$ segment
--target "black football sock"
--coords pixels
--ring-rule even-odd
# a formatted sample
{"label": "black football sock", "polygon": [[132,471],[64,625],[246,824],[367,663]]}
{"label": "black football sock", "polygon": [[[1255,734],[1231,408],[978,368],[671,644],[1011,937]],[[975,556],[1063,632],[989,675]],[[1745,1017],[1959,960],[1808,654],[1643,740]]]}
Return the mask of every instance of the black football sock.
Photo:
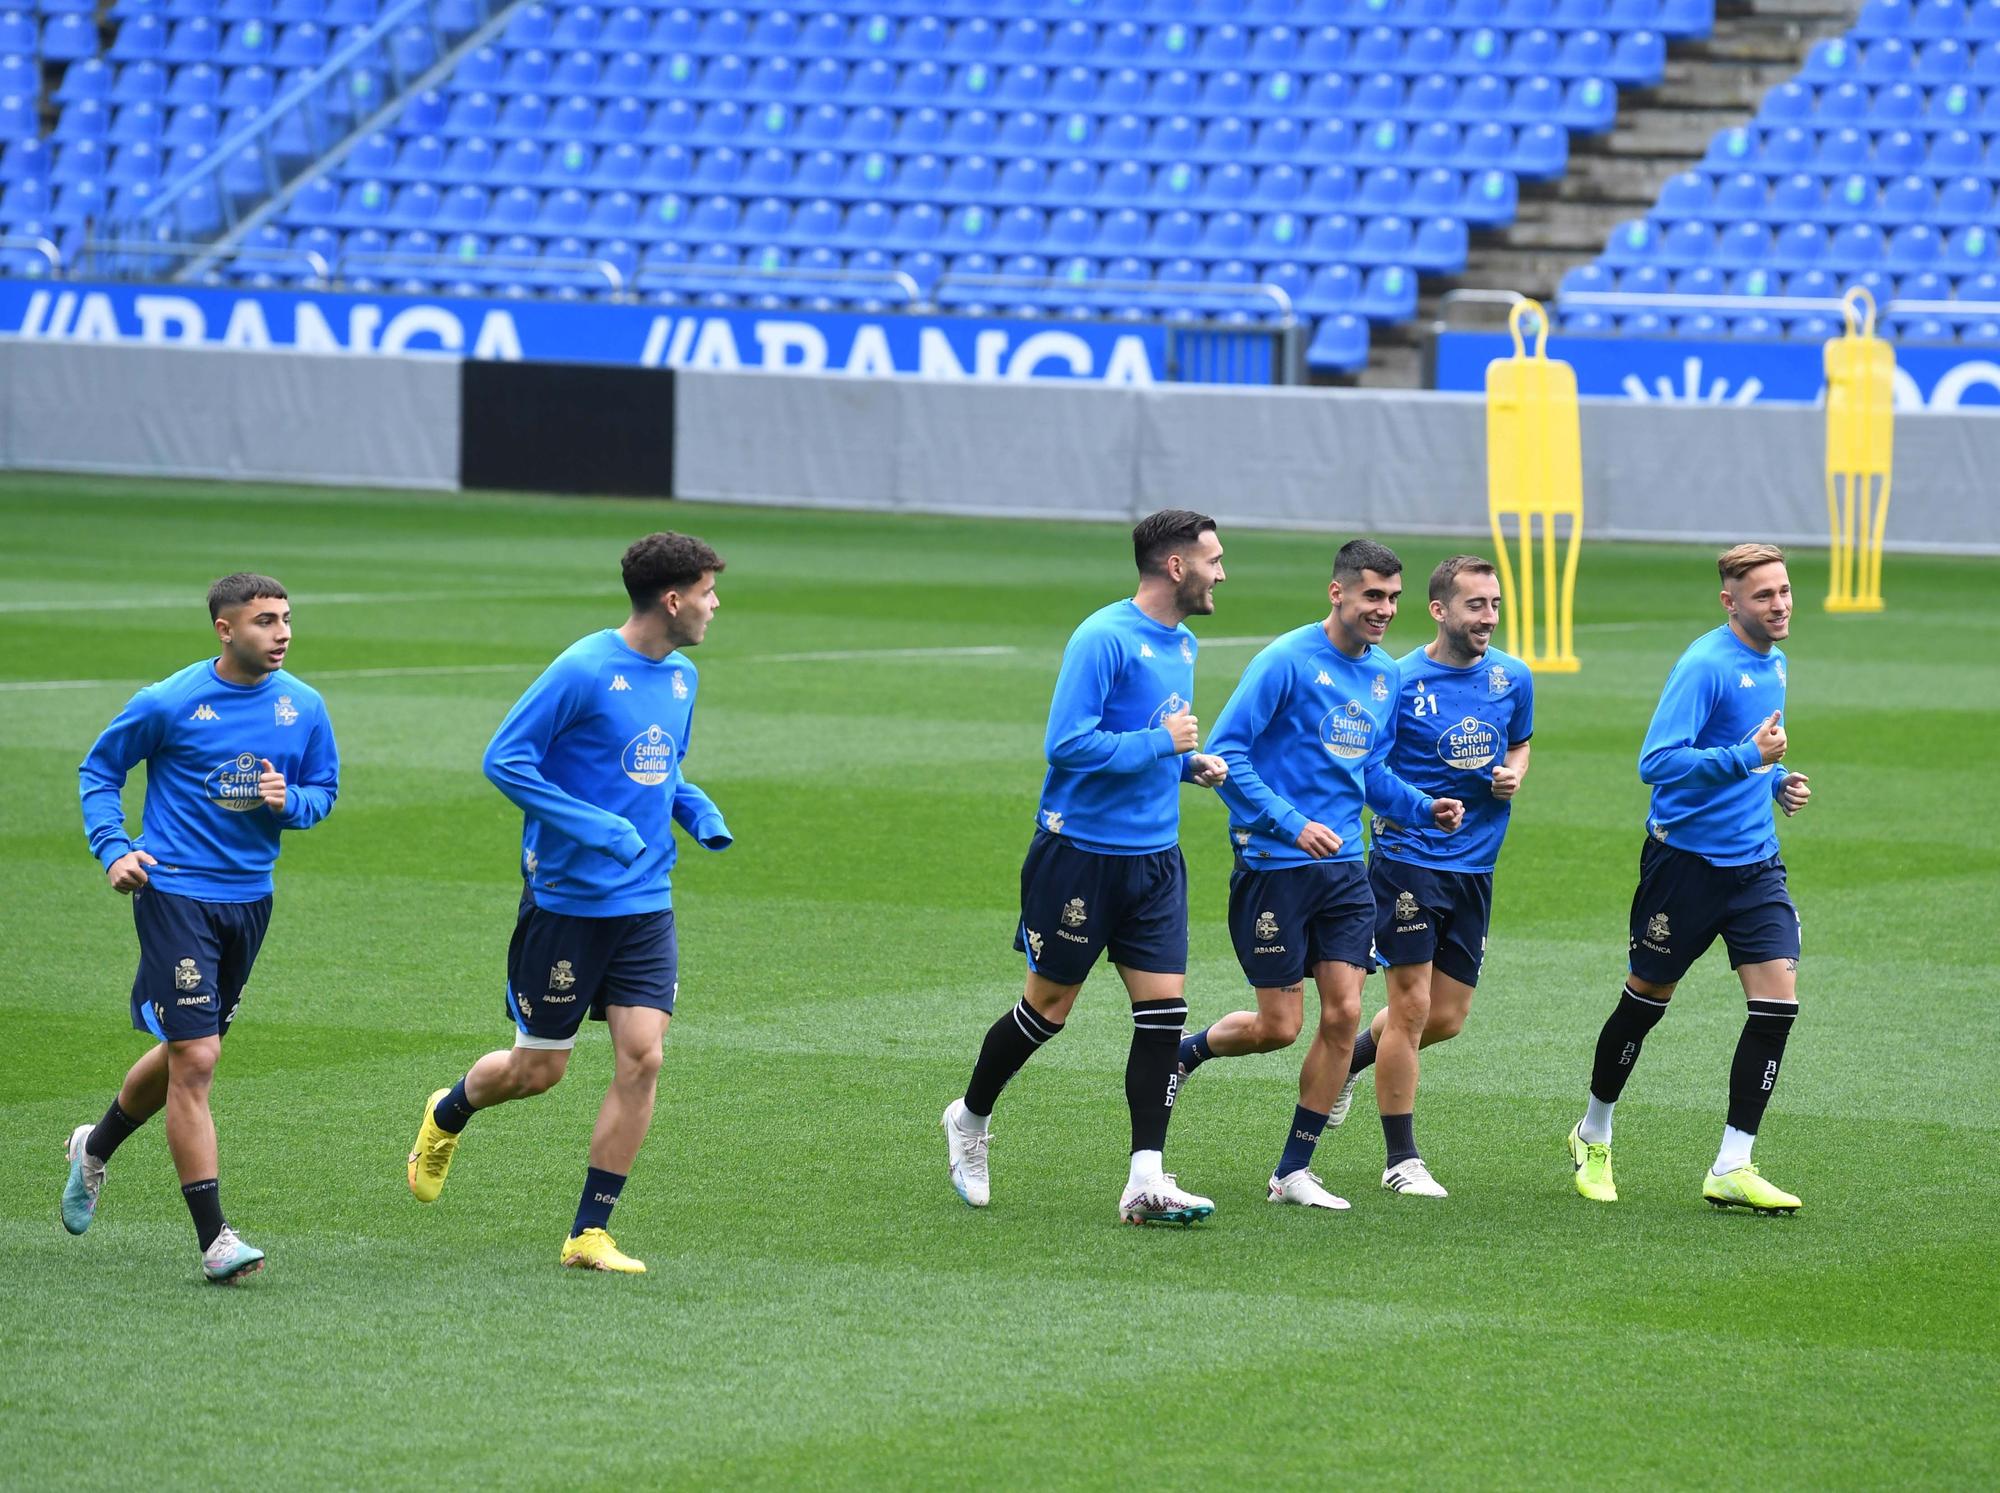
{"label": "black football sock", "polygon": [[1062,1023],[1052,1022],[1037,1013],[1024,997],[1007,1013],[997,1020],[987,1033],[964,1096],[966,1111],[981,1117],[990,1116],[1000,1091],[1041,1045],[1062,1031]]}
{"label": "black football sock", "polygon": [[1798,1009],[1796,1001],[1750,999],[1744,1028],[1731,1063],[1727,1125],[1752,1135],[1756,1133],[1776,1082],[1786,1043]]}
{"label": "black football sock", "polygon": [[217,1179],[211,1178],[182,1185],[181,1190],[193,1220],[201,1250],[205,1253],[224,1227],[224,1219],[219,1203],[219,1184]]}
{"label": "black football sock", "polygon": [[100,1161],[108,1161],[122,1143],[144,1124],[144,1120],[130,1117],[114,1098],[103,1117],[86,1140],[86,1152]]}
{"label": "black football sock", "polygon": [[1371,1028],[1364,1028],[1356,1039],[1350,1064],[1349,1074],[1350,1078],[1358,1074],[1374,1064],[1377,1054],[1377,1041]]}
{"label": "black football sock", "polygon": [[588,1165],[586,1179],[570,1237],[575,1238],[592,1228],[607,1229],[611,1213],[619,1199],[627,1177]]}
{"label": "black football sock", "polygon": [[1188,1011],[1184,999],[1169,999],[1133,1002],[1132,1009],[1134,1028],[1127,1064],[1125,1086],[1131,1121],[1133,1152],[1162,1150],[1179,1080],[1179,1048]]}
{"label": "black football sock", "polygon": [[1620,1096],[1647,1034],[1665,1014],[1668,1002],[1638,995],[1627,986],[1622,990],[1620,1001],[1602,1028],[1596,1047],[1590,1087],[1590,1095],[1606,1105],[1615,1103]]}
{"label": "black football sock", "polygon": [[1413,1113],[1383,1114],[1380,1118],[1385,1138],[1386,1168],[1392,1168],[1403,1161],[1417,1158],[1419,1154],[1413,1135]]}
{"label": "black football sock", "polygon": [[451,1090],[438,1101],[432,1112],[433,1121],[441,1130],[453,1134],[460,1133],[476,1110],[470,1103],[466,1089],[468,1074],[457,1081]]}

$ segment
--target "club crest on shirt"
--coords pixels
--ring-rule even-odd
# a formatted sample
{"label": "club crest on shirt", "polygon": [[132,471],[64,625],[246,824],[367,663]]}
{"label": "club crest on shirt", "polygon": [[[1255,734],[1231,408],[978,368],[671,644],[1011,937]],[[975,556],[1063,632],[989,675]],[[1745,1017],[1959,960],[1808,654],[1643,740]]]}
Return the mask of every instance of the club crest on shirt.
{"label": "club crest on shirt", "polygon": [[295,723],[299,717],[299,713],[294,706],[290,696],[281,694],[276,700],[274,708],[275,722],[280,726],[289,726]]}
{"label": "club crest on shirt", "polygon": [[1064,817],[1059,811],[1049,810],[1044,812],[1044,822],[1047,829],[1053,834],[1061,834],[1063,830]]}
{"label": "club crest on shirt", "polygon": [[1061,918],[1064,925],[1073,928],[1080,926],[1087,920],[1087,911],[1084,901],[1080,898],[1074,898],[1069,901],[1062,910]]}
{"label": "club crest on shirt", "polygon": [[566,991],[572,988],[576,982],[571,960],[559,960],[551,967],[549,978],[549,987],[555,991]]}
{"label": "club crest on shirt", "polygon": [[1254,925],[1255,936],[1261,940],[1272,940],[1278,935],[1279,926],[1272,912],[1267,910],[1259,913]]}
{"label": "club crest on shirt", "polygon": [[1776,676],[1781,687],[1787,685],[1787,678],[1785,664],[1782,658],[1774,660],[1774,665]]}
{"label": "club crest on shirt", "polygon": [[1511,687],[1512,681],[1505,667],[1495,664],[1488,670],[1488,680],[1489,696],[1496,697],[1505,694]]}
{"label": "club crest on shirt", "polygon": [[689,692],[683,671],[676,669],[671,676],[671,686],[674,697],[679,700],[685,700],[688,696]]}
{"label": "club crest on shirt", "polygon": [[231,812],[249,812],[259,807],[262,802],[259,791],[260,761],[254,754],[246,752],[236,755],[220,764],[207,775],[204,786],[210,801]]}
{"label": "club crest on shirt", "polygon": [[626,744],[621,755],[621,765],[627,776],[637,783],[649,786],[663,784],[672,777],[675,769],[676,745],[673,736],[656,724],[652,724]]}
{"label": "club crest on shirt", "polygon": [[1179,650],[1184,663],[1192,665],[1194,661],[1193,650],[1188,640],[1184,638],[1180,641]]}
{"label": "club crest on shirt", "polygon": [[1351,700],[1327,713],[1320,722],[1319,733],[1323,747],[1331,754],[1342,759],[1353,760],[1365,757],[1371,748],[1376,728],[1375,720],[1358,701]]}
{"label": "club crest on shirt", "polygon": [[175,983],[178,989],[185,991],[193,991],[200,983],[200,974],[194,958],[183,958],[178,963],[174,972]]}
{"label": "club crest on shirt", "polygon": [[1370,689],[1372,698],[1378,702],[1387,701],[1389,690],[1385,675],[1378,673],[1371,683]]}

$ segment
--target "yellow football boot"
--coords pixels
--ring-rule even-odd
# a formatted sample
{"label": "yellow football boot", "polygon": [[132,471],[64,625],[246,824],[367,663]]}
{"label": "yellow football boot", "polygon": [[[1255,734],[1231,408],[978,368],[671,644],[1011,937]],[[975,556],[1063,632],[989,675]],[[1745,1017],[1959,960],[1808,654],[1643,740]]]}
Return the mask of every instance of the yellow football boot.
{"label": "yellow football boot", "polygon": [[1599,1202],[1616,1202],[1618,1198],[1611,1167],[1609,1143],[1586,1143],[1580,1136],[1580,1122],[1568,1133],[1567,1144],[1575,1172],[1575,1186],[1579,1194],[1588,1199]]}
{"label": "yellow football boot", "polygon": [[608,1232],[601,1228],[590,1228],[564,1242],[560,1262],[566,1267],[630,1274],[642,1274],[647,1271],[644,1263],[621,1252]]}
{"label": "yellow football boot", "polygon": [[1747,1164],[1718,1177],[1712,1170],[1704,1175],[1702,1197],[1716,1208],[1745,1207],[1764,1214],[1792,1214],[1801,1208],[1801,1200],[1764,1179],[1754,1164]]}
{"label": "yellow football boot", "polygon": [[414,1147],[409,1153],[407,1173],[410,1190],[420,1202],[430,1203],[438,1198],[450,1167],[460,1135],[443,1130],[434,1120],[434,1111],[438,1103],[451,1091],[447,1088],[434,1092],[425,1103],[419,1132]]}

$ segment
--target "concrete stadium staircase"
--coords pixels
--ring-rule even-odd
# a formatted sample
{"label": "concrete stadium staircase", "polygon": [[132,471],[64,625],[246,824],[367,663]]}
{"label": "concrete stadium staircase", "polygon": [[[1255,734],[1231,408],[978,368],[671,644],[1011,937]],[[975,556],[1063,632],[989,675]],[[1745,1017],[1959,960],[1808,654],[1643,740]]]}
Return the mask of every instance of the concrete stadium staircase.
{"label": "concrete stadium staircase", "polygon": [[1850,29],[1859,7],[1841,0],[1720,0],[1714,32],[1708,40],[1674,43],[1659,88],[1622,91],[1616,127],[1604,136],[1572,136],[1569,171],[1553,183],[1522,183],[1518,220],[1506,230],[1475,236],[1464,274],[1424,280],[1416,322],[1377,331],[1368,368],[1354,381],[1366,387],[1419,387],[1422,383],[1422,349],[1444,294],[1456,289],[1506,289],[1547,300],[1565,271],[1598,255],[1616,223],[1646,214],[1666,180],[1701,158],[1715,133],[1749,121],[1767,90],[1798,72],[1813,41]]}

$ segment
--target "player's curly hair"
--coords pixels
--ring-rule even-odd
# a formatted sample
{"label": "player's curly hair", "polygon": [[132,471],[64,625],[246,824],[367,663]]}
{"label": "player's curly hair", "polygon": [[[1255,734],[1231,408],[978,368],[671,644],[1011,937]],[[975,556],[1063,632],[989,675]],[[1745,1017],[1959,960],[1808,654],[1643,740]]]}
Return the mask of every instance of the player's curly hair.
{"label": "player's curly hair", "polygon": [[282,584],[271,576],[239,571],[216,580],[209,589],[207,600],[212,622],[225,612],[254,600],[263,598],[288,599],[288,593]]}
{"label": "player's curly hair", "polygon": [[1722,553],[1718,559],[1719,576],[1724,581],[1740,579],[1759,566],[1771,563],[1783,563],[1786,557],[1782,549],[1772,544],[1757,542],[1736,545]]}
{"label": "player's curly hair", "polygon": [[723,572],[726,564],[715,550],[696,537],[668,531],[651,534],[633,543],[624,553],[621,562],[623,582],[635,610],[644,611],[657,607],[664,590],[683,590],[696,585],[704,574]]}

